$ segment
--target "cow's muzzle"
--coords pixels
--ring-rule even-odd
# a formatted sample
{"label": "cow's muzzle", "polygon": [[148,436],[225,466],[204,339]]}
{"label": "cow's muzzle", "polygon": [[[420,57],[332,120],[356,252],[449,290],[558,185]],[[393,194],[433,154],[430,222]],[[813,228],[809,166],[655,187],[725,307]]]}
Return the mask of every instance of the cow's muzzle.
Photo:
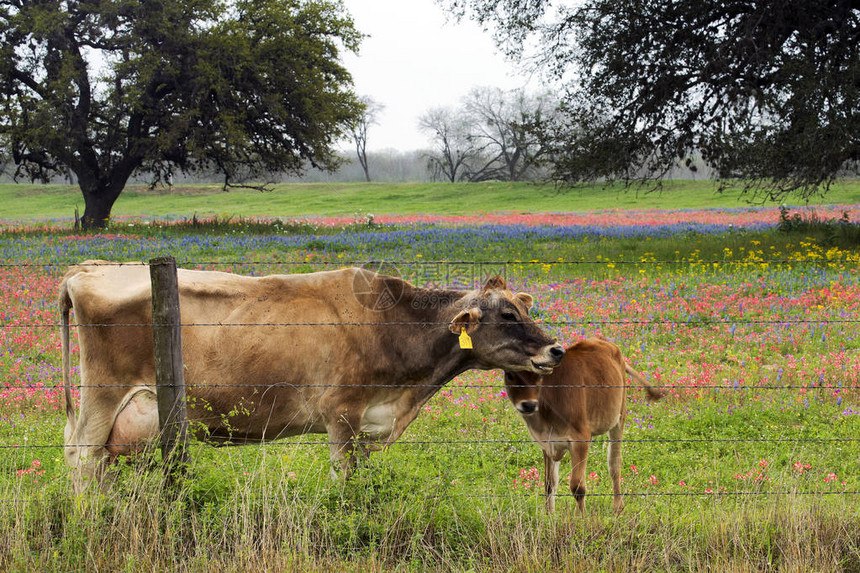
{"label": "cow's muzzle", "polygon": [[536,360],[532,360],[532,365],[536,371],[542,374],[547,374],[552,372],[552,370],[560,364],[565,354],[565,348],[559,344],[556,344],[545,351],[545,360],[538,361]]}
{"label": "cow's muzzle", "polygon": [[547,374],[551,373],[555,366],[555,364],[542,364],[537,362],[533,360],[532,365],[536,371],[542,374]]}

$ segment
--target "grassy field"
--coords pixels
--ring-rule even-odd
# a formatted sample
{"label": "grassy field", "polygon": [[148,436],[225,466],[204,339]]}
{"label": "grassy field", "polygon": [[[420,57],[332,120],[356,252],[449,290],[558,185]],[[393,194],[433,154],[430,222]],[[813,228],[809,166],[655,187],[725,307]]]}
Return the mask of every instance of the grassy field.
{"label": "grassy field", "polygon": [[[270,192],[237,189],[225,193],[219,185],[177,186],[172,192],[162,187],[151,191],[144,186],[130,186],[119,198],[112,212],[114,217],[191,217],[195,214],[202,217],[281,217],[368,214],[409,214],[424,213],[443,214],[503,211],[551,212],[605,209],[639,209],[740,207],[761,202],[734,187],[717,194],[717,186],[711,181],[666,181],[662,190],[595,185],[565,190],[525,183],[492,182],[477,184],[377,184],[354,183],[322,184],[279,184]],[[0,184],[1,219],[19,221],[40,218],[72,218],[76,207],[83,213],[83,199],[77,187],[53,185]],[[860,180],[844,180],[835,184],[825,196],[811,200],[809,204],[860,204]],[[788,204],[807,204],[796,198],[787,198]]]}
{"label": "grassy field", "polygon": [[[646,197],[635,208],[681,209],[685,212],[548,216],[542,213],[623,207],[616,191],[611,199],[596,189],[557,196],[548,190],[521,188],[508,195],[466,185],[436,208],[422,198],[452,191],[446,186],[347,186],[329,194],[324,186],[281,190],[302,200],[252,204],[273,195],[211,194],[206,190],[188,190],[179,197],[127,196],[121,215],[157,216],[161,223],[121,218],[103,235],[26,229],[33,221],[69,215],[50,199],[74,195],[62,188],[3,198],[22,214],[0,236],[0,495],[0,570],[174,571],[319,570],[374,571],[860,571],[860,282],[857,185],[850,183],[831,202],[845,204],[826,218],[808,211],[748,210],[734,198],[715,211],[700,183]],[[605,439],[599,437],[589,453],[587,516],[576,515],[570,495],[561,498],[555,515],[543,513],[541,454],[502,391],[499,372],[469,372],[438,393],[397,444],[372,456],[346,485],[329,480],[326,436],[302,436],[260,446],[221,449],[194,443],[189,474],[170,490],[145,460],[116,467],[119,483],[108,495],[73,497],[62,455],[63,409],[56,304],[56,286],[65,266],[89,257],[137,261],[167,254],[175,255],[182,266],[255,274],[309,271],[383,259],[416,284],[472,287],[496,272],[536,297],[535,319],[566,344],[597,332],[619,343],[629,361],[670,394],[658,403],[645,402],[642,390],[631,389],[623,467],[626,508],[621,515],[612,514]],[[381,224],[353,213],[453,214],[495,210],[531,212],[518,218],[405,218]],[[244,221],[242,217],[338,216],[345,219],[310,222]]]}

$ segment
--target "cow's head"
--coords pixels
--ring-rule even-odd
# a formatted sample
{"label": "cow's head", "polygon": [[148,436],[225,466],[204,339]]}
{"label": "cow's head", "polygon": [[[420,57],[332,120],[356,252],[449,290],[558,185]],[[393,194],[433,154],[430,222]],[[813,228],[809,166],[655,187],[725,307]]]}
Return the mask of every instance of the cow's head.
{"label": "cow's head", "polygon": [[529,372],[512,372],[506,371],[504,377],[505,389],[508,397],[518,411],[523,415],[527,415],[534,414],[538,409],[538,402],[540,387],[542,380],[542,376]]}
{"label": "cow's head", "polygon": [[483,369],[499,368],[513,372],[527,371],[537,374],[547,374],[560,363],[565,352],[564,348],[540,329],[530,317],[528,313],[533,301],[531,295],[524,293],[511,293],[501,276],[489,280],[483,289],[474,291],[463,299],[465,307],[450,321],[449,330],[456,335],[467,334],[471,340],[473,357]]}

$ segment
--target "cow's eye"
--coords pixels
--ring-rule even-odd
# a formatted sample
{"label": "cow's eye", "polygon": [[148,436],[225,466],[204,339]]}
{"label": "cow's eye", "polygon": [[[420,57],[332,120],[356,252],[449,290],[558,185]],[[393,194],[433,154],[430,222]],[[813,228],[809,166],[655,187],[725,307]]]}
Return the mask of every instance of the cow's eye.
{"label": "cow's eye", "polygon": [[502,312],[501,317],[505,320],[513,321],[517,320],[517,318],[515,314],[510,312]]}

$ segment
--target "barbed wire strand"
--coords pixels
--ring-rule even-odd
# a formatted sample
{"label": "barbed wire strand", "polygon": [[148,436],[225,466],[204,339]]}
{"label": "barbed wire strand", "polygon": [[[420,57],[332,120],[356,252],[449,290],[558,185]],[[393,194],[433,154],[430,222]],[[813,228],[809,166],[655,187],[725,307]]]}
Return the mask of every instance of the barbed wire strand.
{"label": "barbed wire strand", "polygon": [[[383,264],[391,267],[434,266],[444,265],[469,266],[525,266],[529,265],[552,266],[577,265],[712,265],[720,264],[739,265],[810,265],[833,264],[858,264],[858,261],[847,258],[829,258],[823,256],[817,259],[742,259],[738,260],[722,259],[683,260],[671,259],[649,260],[599,259],[577,260],[500,260],[496,261],[482,260],[477,261],[463,260],[403,260],[371,259],[367,260],[301,261],[275,260],[266,261],[232,260],[223,261],[201,260],[176,260],[176,264],[181,268],[187,266],[312,266],[369,267],[372,271],[374,266]],[[117,266],[151,266],[147,261],[108,261],[99,262],[0,262],[0,268],[55,267],[67,268],[73,266],[84,267]]]}
{"label": "barbed wire strand", "polygon": [[[499,383],[489,384],[466,384],[458,385],[446,384],[442,385],[434,384],[297,384],[289,383],[263,384],[200,384],[186,383],[184,388],[257,388],[280,389],[333,388],[398,388],[403,389],[426,388],[438,388],[442,391],[481,389],[493,388],[506,391],[500,379]],[[790,390],[798,389],[821,390],[832,392],[846,392],[860,388],[860,382],[852,382],[848,385],[816,382],[804,385],[789,384],[781,385],[717,384],[713,385],[699,384],[680,385],[648,383],[652,389],[675,390],[681,391],[690,389],[705,390]],[[622,388],[633,390],[641,388],[640,384],[548,384],[540,383],[538,388]],[[174,388],[173,384],[155,384],[144,385],[112,384],[73,384],[72,389],[103,388],[154,389],[165,387]],[[63,384],[39,385],[29,383],[17,385],[5,383],[0,389],[31,390],[47,390],[56,391],[65,389]]]}
{"label": "barbed wire strand", "polygon": [[[533,321],[539,326],[631,325],[638,326],[659,324],[664,325],[699,325],[703,326],[730,325],[750,325],[841,324],[860,324],[860,319],[828,318],[813,319],[792,317],[783,319],[689,319],[685,320],[667,319],[652,319],[632,320],[628,319],[610,320]],[[421,327],[449,325],[451,321],[351,321],[347,322],[297,322],[237,323],[208,322],[168,323],[157,325],[161,327],[313,327],[407,326]],[[70,328],[154,327],[154,323],[144,322],[133,323],[70,323]],[[0,324],[0,328],[20,329],[27,328],[60,328],[63,323],[41,323]],[[519,324],[521,321],[482,321],[481,324],[488,325]]]}
{"label": "barbed wire strand", "polygon": [[[804,491],[788,490],[779,491],[731,491],[693,492],[623,492],[623,497],[722,497],[785,496],[826,496],[837,495],[841,496],[860,495],[860,491],[844,490]],[[517,493],[483,494],[436,494],[422,495],[422,499],[486,499],[519,498],[524,496],[535,497],[542,503],[545,496],[540,486],[536,485],[532,487],[522,488]],[[554,497],[561,498],[572,498],[581,496],[594,498],[609,497],[614,497],[614,493],[597,492],[593,493],[577,494],[558,492]],[[302,501],[320,497],[290,496],[280,498],[266,497],[259,501],[279,501],[286,499]],[[0,503],[34,503],[37,498],[30,499],[0,499]]]}
{"label": "barbed wire strand", "polygon": [[[860,437],[856,438],[625,438],[617,440],[608,438],[602,439],[574,439],[542,440],[542,443],[558,443],[562,444],[575,443],[653,443],[657,444],[696,443],[833,443],[860,442]],[[221,448],[247,446],[274,447],[347,445],[351,444],[376,445],[377,441],[364,442],[360,439],[353,441],[328,441],[322,440],[300,441],[267,441],[238,439],[234,441],[220,442],[192,441],[189,445]],[[399,440],[385,446],[404,445],[416,446],[431,445],[527,445],[537,444],[534,440],[520,439],[482,439],[478,440]],[[31,449],[76,448],[86,448],[105,447],[105,444],[0,444],[0,449],[23,450]],[[114,447],[141,447],[141,443],[128,443],[126,444],[110,444]]]}

